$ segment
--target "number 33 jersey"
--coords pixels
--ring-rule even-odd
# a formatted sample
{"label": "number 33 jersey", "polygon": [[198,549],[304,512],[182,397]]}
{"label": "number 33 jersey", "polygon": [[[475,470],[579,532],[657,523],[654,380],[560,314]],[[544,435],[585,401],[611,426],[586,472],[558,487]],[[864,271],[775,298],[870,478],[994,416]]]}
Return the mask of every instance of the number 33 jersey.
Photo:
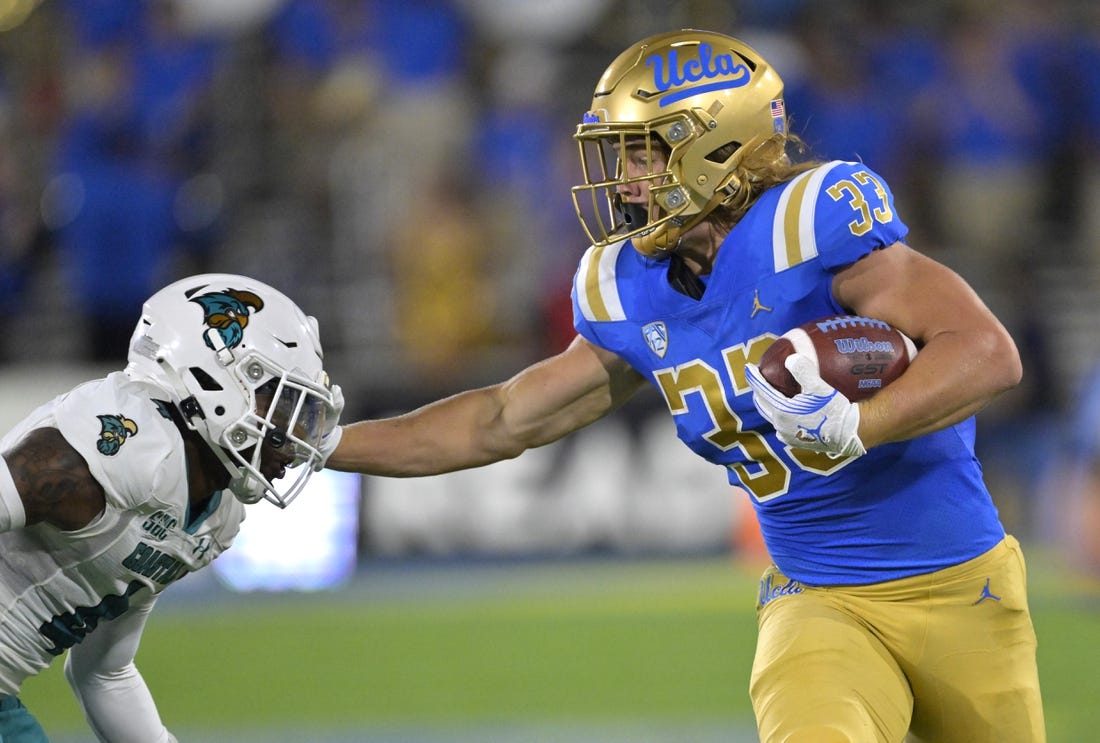
{"label": "number 33 jersey", "polygon": [[244,506],[228,492],[215,494],[203,513],[190,513],[183,439],[162,405],[150,397],[149,390],[120,372],[82,385],[37,409],[0,441],[0,454],[9,451],[29,430],[54,426],[83,458],[105,493],[105,511],[82,529],[66,532],[44,523],[0,534],[0,693],[15,694],[25,677],[37,673],[99,626],[123,614],[139,589],[156,595],[174,581],[205,566],[231,544],[244,517]]}
{"label": "number 33 jersey", "polygon": [[745,362],[758,362],[765,349],[786,330],[819,317],[848,312],[837,304],[830,290],[834,273],[864,256],[903,240],[908,230],[894,211],[893,197],[884,180],[862,164],[836,161],[821,165],[765,192],[724,240],[698,300],[672,286],[677,259],[647,259],[624,242],[589,249],[581,260],[572,288],[576,330],[588,340],[623,357],[661,391],[675,422],[679,438],[702,458],[728,469],[729,479],[751,496],[771,558],[786,575],[810,585],[866,584],[931,572],[973,558],[994,546],[1005,535],[974,455],[974,419],[913,440],[875,447],[862,457],[837,459],[784,445],[755,409],[744,371]]}

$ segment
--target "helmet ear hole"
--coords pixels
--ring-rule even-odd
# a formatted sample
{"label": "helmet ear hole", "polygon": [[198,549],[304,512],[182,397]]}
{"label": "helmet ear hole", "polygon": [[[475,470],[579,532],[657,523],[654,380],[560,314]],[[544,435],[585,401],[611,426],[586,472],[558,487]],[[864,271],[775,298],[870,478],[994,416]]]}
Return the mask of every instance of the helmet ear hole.
{"label": "helmet ear hole", "polygon": [[742,143],[734,141],[726,144],[712,151],[704,157],[707,161],[720,164],[725,162],[742,147]]}

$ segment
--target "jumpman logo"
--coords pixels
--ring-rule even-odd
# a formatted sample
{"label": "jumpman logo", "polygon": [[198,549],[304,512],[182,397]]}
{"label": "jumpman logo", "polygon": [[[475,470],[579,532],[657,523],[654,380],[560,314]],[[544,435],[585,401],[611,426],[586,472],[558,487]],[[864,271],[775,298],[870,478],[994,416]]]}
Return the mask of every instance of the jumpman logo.
{"label": "jumpman logo", "polygon": [[795,437],[802,441],[809,442],[814,442],[823,441],[820,434],[823,427],[828,418],[824,415],[819,425],[813,429],[803,426],[799,426],[796,432]]}
{"label": "jumpman logo", "polygon": [[978,599],[973,603],[976,605],[987,599],[998,601],[1000,601],[1001,597],[991,593],[990,588],[990,579],[987,578],[983,587],[982,592]]}
{"label": "jumpman logo", "polygon": [[750,315],[750,319],[754,318],[758,312],[764,311],[769,312],[773,311],[773,308],[765,306],[760,302],[759,295],[759,290],[754,290],[753,306]]}

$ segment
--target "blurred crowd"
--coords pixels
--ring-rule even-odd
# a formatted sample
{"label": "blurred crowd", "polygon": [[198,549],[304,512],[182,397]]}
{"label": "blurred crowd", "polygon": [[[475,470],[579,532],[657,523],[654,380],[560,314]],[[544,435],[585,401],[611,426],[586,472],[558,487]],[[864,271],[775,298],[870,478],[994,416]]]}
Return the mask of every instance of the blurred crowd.
{"label": "blurred crowd", "polygon": [[566,343],[572,334],[569,289],[575,264],[586,246],[567,189],[579,179],[573,133],[599,75],[619,51],[647,34],[683,27],[713,28],[746,39],[777,67],[786,82],[790,124],[820,158],[861,159],[890,182],[913,245],[956,268],[977,288],[1014,332],[1025,356],[1026,382],[984,417],[990,474],[1004,489],[1008,519],[1044,528],[1029,493],[1042,483],[1100,352],[1096,302],[1100,294],[1100,6],[1088,0],[986,2],[982,0],[742,0],[734,2],[623,0],[21,0],[0,5],[0,362],[120,363],[143,297],[182,274],[211,270],[251,274],[286,291],[320,319],[331,371],[364,414],[500,378]]}

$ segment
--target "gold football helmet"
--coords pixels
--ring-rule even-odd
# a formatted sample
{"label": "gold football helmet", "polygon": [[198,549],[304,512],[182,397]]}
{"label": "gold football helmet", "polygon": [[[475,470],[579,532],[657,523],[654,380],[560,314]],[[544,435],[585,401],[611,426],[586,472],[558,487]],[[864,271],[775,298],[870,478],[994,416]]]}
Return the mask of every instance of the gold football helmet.
{"label": "gold football helmet", "polygon": [[[686,29],[644,38],[619,55],[603,74],[595,90],[592,105],[574,134],[579,146],[584,183],[572,188],[573,203],[585,232],[596,246],[632,237],[634,248],[646,256],[656,256],[676,248],[681,235],[720,205],[731,202],[741,185],[734,173],[745,152],[786,136],[786,122],[782,79],[757,52],[739,40],[714,32]],[[624,163],[628,147],[644,149],[647,174],[628,173]],[[638,182],[648,183],[649,205],[625,203],[621,191]]]}

